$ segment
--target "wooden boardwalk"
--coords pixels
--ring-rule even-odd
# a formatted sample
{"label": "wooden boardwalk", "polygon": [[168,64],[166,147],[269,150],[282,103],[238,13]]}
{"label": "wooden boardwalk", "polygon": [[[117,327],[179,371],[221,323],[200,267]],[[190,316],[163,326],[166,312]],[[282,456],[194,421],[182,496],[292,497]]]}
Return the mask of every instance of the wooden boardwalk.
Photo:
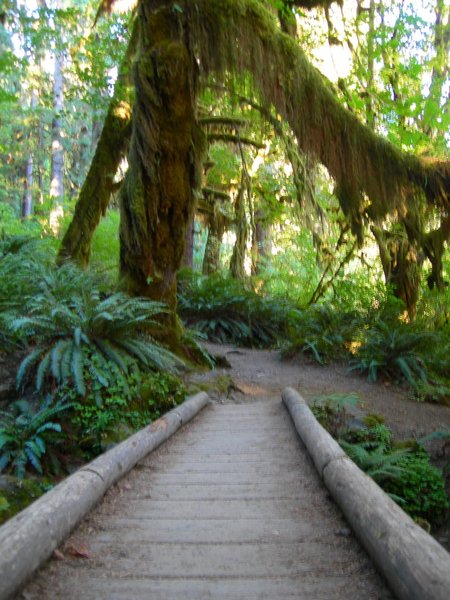
{"label": "wooden boardwalk", "polygon": [[65,559],[51,561],[19,597],[29,600],[61,599],[68,600],[131,600],[138,599],[159,600],[257,600],[298,599],[313,600],[350,599],[379,600],[392,598],[367,556],[356,541],[320,481],[279,399],[261,397],[244,404],[213,404],[130,473],[83,523],[61,550]]}

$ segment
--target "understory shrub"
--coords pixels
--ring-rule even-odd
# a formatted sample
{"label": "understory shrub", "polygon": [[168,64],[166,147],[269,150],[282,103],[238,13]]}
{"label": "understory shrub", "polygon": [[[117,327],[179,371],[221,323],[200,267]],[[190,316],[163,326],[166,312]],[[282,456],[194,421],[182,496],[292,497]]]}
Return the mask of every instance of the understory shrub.
{"label": "understory shrub", "polygon": [[99,290],[94,289],[85,294],[73,295],[62,300],[43,294],[36,296],[27,303],[29,316],[17,318],[12,325],[13,329],[27,337],[34,347],[20,365],[17,375],[17,385],[22,386],[31,367],[36,366],[35,386],[39,391],[49,379],[60,385],[68,381],[73,383],[78,393],[82,396],[87,392],[83,367],[88,366],[93,376],[104,384],[108,383],[108,365],[111,361],[125,374],[134,360],[152,369],[173,368],[177,363],[175,356],[155,341],[145,330],[161,327],[155,318],[166,310],[162,304],[142,298],[131,298],[121,293],[115,293],[102,300]]}
{"label": "understory shrub", "polygon": [[348,346],[352,341],[359,326],[360,318],[356,312],[342,312],[331,304],[315,305],[298,312],[298,316],[292,324],[289,331],[289,340],[282,353],[286,356],[293,356],[299,353],[306,354],[320,364],[325,364],[328,360],[342,358],[348,355]]}
{"label": "understory shrub", "polygon": [[334,393],[336,394],[313,396],[312,401],[311,410],[318,421],[333,437],[337,438],[341,432],[347,429],[350,417],[349,411],[349,407],[355,407],[359,401],[359,396],[355,393]]}
{"label": "understory shrub", "polygon": [[382,305],[370,308],[367,312],[343,310],[338,304],[320,304],[297,310],[294,319],[290,319],[288,331],[282,350],[283,357],[290,357],[300,354],[306,355],[322,365],[334,360],[344,360],[349,366],[349,371],[356,371],[367,376],[370,382],[385,380],[407,385],[413,399],[450,404],[450,328],[448,324],[435,329],[422,318],[416,322],[408,322],[402,318],[401,304],[399,300],[388,296]]}
{"label": "understory shrub", "polygon": [[[186,390],[180,379],[168,373],[158,372],[143,373],[136,366],[126,375],[113,363],[109,363],[108,383],[99,381],[97,377],[92,377],[92,368],[86,368],[87,393],[81,398],[69,385],[59,389],[60,398],[65,402],[69,401],[73,403],[73,408],[68,435],[83,451],[86,458],[96,454],[121,441],[137,430],[147,425],[184,400]],[[96,359],[92,362],[95,366]]]}
{"label": "understory shrub", "polygon": [[449,506],[445,485],[445,481],[441,471],[430,464],[429,456],[421,445],[414,441],[408,443],[394,444],[390,430],[384,423],[383,418],[376,415],[367,415],[356,426],[352,424],[353,417],[349,414],[348,408],[355,405],[354,395],[334,395],[317,397],[310,408],[320,422],[338,441],[341,446],[352,460],[375,481],[411,516],[416,519],[421,519],[433,524],[439,523]]}
{"label": "understory shrub", "polygon": [[209,340],[218,342],[257,347],[271,347],[285,334],[289,321],[293,315],[293,309],[278,299],[264,297],[245,287],[241,282],[226,275],[217,274],[208,277],[186,272],[180,276],[178,309],[181,317],[188,326],[196,329],[206,335]]}
{"label": "understory shrub", "polygon": [[419,380],[426,381],[427,377],[426,367],[421,355],[424,347],[431,347],[433,340],[433,335],[429,332],[416,330],[411,325],[400,323],[396,324],[380,321],[368,330],[365,339],[351,363],[350,369],[366,373],[369,381],[376,381],[381,376],[395,381],[406,380],[413,388]]}
{"label": "understory shrub", "polygon": [[400,498],[400,504],[404,510],[414,518],[421,518],[431,523],[435,523],[441,519],[449,505],[443,477],[440,470],[430,464],[430,458],[424,450],[419,449],[404,456],[399,463],[401,471],[398,477],[387,480],[384,486],[385,491]]}
{"label": "understory shrub", "polygon": [[365,333],[365,337],[355,356],[350,362],[350,370],[355,370],[368,375],[368,380],[374,382],[381,378],[399,383],[406,382],[416,399],[441,402],[445,403],[450,396],[450,336],[444,331],[425,330],[419,324],[402,322],[398,319],[386,321],[380,319],[370,326]]}
{"label": "understory shrub", "polygon": [[[36,390],[41,390],[46,386],[52,388],[69,381],[73,383],[80,395],[85,395],[84,366],[91,365],[93,373],[101,382],[105,380],[107,362],[114,362],[125,374],[134,362],[152,369],[172,369],[179,362],[175,357],[152,338],[149,331],[156,332],[161,328],[158,318],[167,310],[163,304],[143,298],[131,298],[122,293],[106,293],[102,277],[94,270],[82,270],[69,262],[57,269],[54,264],[54,254],[43,244],[35,240],[25,243],[24,239],[13,245],[11,239],[6,254],[0,256],[0,348],[9,349],[15,344],[29,350],[17,373],[18,387],[27,383],[29,373],[34,370]],[[94,355],[98,360],[92,362]]]}
{"label": "understory shrub", "polygon": [[71,462],[88,458],[156,418],[183,397],[184,389],[176,378],[162,371],[174,371],[182,362],[151,336],[162,328],[159,319],[167,310],[163,304],[144,298],[131,298],[120,292],[108,292],[102,277],[94,270],[83,271],[69,263],[57,268],[54,264],[54,252],[37,240],[17,242],[2,246],[3,252],[0,257],[0,349],[19,348],[24,357],[17,371],[17,393],[28,398],[12,404],[0,417],[0,472],[13,473],[21,479],[35,471],[40,474],[56,473],[60,464],[62,471]]}

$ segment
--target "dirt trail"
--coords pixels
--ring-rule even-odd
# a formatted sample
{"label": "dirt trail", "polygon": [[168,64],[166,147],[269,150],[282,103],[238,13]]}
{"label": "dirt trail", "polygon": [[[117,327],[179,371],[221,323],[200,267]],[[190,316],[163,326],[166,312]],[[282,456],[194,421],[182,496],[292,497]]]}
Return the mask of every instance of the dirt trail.
{"label": "dirt trail", "polygon": [[[231,369],[219,369],[193,377],[195,381],[212,381],[219,375],[227,375],[231,376],[238,390],[231,389],[228,396],[230,401],[247,401],[254,395],[280,395],[283,388],[289,386],[296,388],[308,400],[317,395],[339,393],[357,393],[361,400],[361,406],[365,412],[379,414],[385,417],[386,423],[392,430],[396,438],[402,439],[419,438],[436,430],[450,427],[450,407],[425,403],[419,403],[408,398],[406,391],[394,385],[369,383],[362,377],[348,372],[346,367],[335,365],[323,367],[310,362],[306,359],[281,360],[278,351],[245,349],[238,349],[233,346],[210,344],[206,344],[212,354],[225,357],[230,364]],[[239,390],[250,397],[245,397]]]}

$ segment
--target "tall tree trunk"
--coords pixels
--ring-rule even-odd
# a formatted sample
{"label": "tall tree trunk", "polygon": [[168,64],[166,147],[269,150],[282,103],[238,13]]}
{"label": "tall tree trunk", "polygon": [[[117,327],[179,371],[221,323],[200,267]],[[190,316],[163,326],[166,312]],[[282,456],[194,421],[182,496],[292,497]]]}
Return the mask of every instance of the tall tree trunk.
{"label": "tall tree trunk", "polygon": [[[24,195],[21,210],[21,214],[22,218],[27,218],[32,214],[33,202],[33,178],[34,160],[33,153],[30,149],[30,153],[27,158],[25,166],[24,191]],[[33,112],[36,108],[38,103],[38,92],[36,89],[32,89],[30,107]],[[28,136],[29,140],[32,136],[31,131]]]}
{"label": "tall tree trunk", "polygon": [[120,68],[114,92],[87,176],[80,191],[73,218],[59,248],[58,261],[60,263],[69,258],[84,267],[88,265],[90,257],[93,235],[102,215],[104,215],[113,192],[117,186],[113,181],[119,166],[127,151],[131,134],[131,122],[132,96],[130,74],[131,62],[136,49],[137,35],[137,28],[135,25],[127,51]]}
{"label": "tall tree trunk", "polygon": [[209,220],[208,228],[208,232],[205,249],[202,271],[204,275],[210,275],[218,272],[220,265],[220,253],[225,226],[225,222],[223,216],[214,213]]}
{"label": "tall tree trunk", "polygon": [[62,142],[62,121],[61,117],[64,106],[63,99],[64,88],[63,77],[63,56],[59,51],[55,51],[54,75],[53,86],[53,104],[54,116],[52,122],[52,144],[51,169],[50,196],[56,200],[59,204],[62,200],[64,192],[63,178],[64,174],[64,152]]}
{"label": "tall tree trunk", "polygon": [[254,245],[252,270],[253,274],[257,275],[261,273],[265,261],[266,261],[270,258],[271,252],[270,226],[267,222],[263,210],[260,208],[255,211],[255,217],[254,238],[252,241],[252,247]]}
{"label": "tall tree trunk", "polygon": [[21,214],[22,218],[28,218],[32,213],[32,201],[33,179],[33,156],[31,153],[26,160],[25,170],[24,189],[24,196],[22,205]]}
{"label": "tall tree trunk", "polygon": [[370,0],[369,7],[369,20],[368,42],[367,72],[366,103],[366,123],[373,131],[375,128],[375,117],[372,94],[373,94],[374,74],[374,60],[375,56],[374,49],[375,23],[375,0]]}
{"label": "tall tree trunk", "polygon": [[176,317],[176,273],[183,258],[186,230],[194,209],[194,190],[200,182],[198,158],[201,135],[196,120],[198,66],[188,44],[189,34],[185,20],[185,12],[154,11],[147,3],[141,3],[139,8],[140,36],[133,74],[136,96],[133,112],[132,134],[129,157],[129,168],[121,194],[120,257],[121,285],[132,295],[142,295],[165,302],[169,309],[166,341],[173,347],[177,347],[179,336]]}
{"label": "tall tree trunk", "polygon": [[248,234],[248,227],[245,209],[245,193],[247,190],[248,181],[247,180],[247,176],[243,171],[241,181],[235,203],[236,239],[230,263],[230,272],[233,277],[242,281],[245,280],[246,275],[245,268],[245,257]]}
{"label": "tall tree trunk", "polygon": [[64,106],[63,57],[62,53],[56,48],[55,52],[54,63],[53,98],[53,108],[54,114],[52,122],[51,172],[50,189],[50,197],[54,199],[53,206],[49,218],[49,225],[55,233],[59,228],[59,220],[63,216],[64,174],[64,153],[62,141],[62,113]]}
{"label": "tall tree trunk", "polygon": [[434,46],[436,54],[433,64],[432,78],[429,90],[429,100],[425,105],[423,120],[423,129],[426,134],[433,138],[436,134],[436,130],[433,126],[434,119],[441,114],[448,111],[449,103],[449,94],[445,99],[444,106],[441,106],[441,98],[444,85],[448,78],[449,69],[448,54],[450,43],[450,11],[445,5],[445,0],[436,0],[435,11],[434,42]]}

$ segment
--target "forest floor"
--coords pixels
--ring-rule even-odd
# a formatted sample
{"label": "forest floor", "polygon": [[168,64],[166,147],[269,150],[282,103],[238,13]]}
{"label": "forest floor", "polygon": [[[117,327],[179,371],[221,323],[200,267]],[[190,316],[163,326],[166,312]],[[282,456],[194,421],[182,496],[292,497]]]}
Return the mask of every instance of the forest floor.
{"label": "forest floor", "polygon": [[[220,357],[217,364],[224,364],[223,359],[229,364],[225,367],[218,367],[211,371],[193,374],[190,378],[191,382],[205,388],[213,399],[223,402],[224,393],[229,402],[241,403],[251,401],[252,396],[258,397],[280,395],[285,387],[290,386],[299,391],[309,403],[319,395],[344,394],[357,394],[360,399],[357,406],[351,409],[356,418],[365,414],[376,414],[383,417],[387,426],[391,429],[395,440],[419,439],[437,430],[448,429],[450,425],[450,407],[436,404],[421,403],[409,398],[406,390],[388,382],[369,383],[364,377],[349,372],[347,367],[335,364],[324,366],[311,362],[306,356],[290,360],[281,360],[280,353],[274,350],[260,350],[239,348],[229,345],[206,343],[206,347],[213,356]],[[442,442],[428,442],[426,446],[432,457],[433,464],[441,468],[450,457],[445,456]],[[450,514],[445,523],[433,533],[437,540],[450,552]],[[447,492],[450,497],[450,477],[447,477]]]}

